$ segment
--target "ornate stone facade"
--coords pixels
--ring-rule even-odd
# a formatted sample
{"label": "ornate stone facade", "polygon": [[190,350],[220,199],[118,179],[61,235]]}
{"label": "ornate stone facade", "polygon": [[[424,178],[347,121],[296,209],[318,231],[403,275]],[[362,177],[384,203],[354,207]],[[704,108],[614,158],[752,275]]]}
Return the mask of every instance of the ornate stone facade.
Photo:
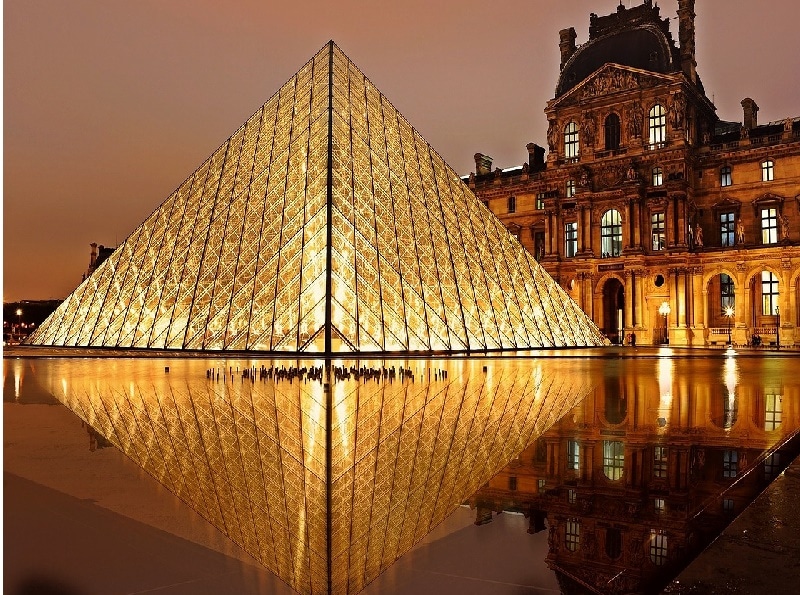
{"label": "ornate stone facade", "polygon": [[[743,101],[743,123],[720,121],[694,67],[694,1],[679,0],[679,48],[656,7],[648,0],[641,5],[603,17],[591,16],[590,40],[576,49],[574,29],[561,31],[562,69],[554,97],[546,106],[548,154],[528,148],[530,160],[523,168],[499,169],[485,163],[468,179],[472,189],[514,233],[614,342],[623,342],[635,335],[637,344],[710,345],[751,344],[756,336],[763,345],[800,346],[800,117],[758,126],[758,107],[750,97]],[[641,56],[627,50],[635,40]],[[509,198],[514,197],[514,213],[508,212]]]}

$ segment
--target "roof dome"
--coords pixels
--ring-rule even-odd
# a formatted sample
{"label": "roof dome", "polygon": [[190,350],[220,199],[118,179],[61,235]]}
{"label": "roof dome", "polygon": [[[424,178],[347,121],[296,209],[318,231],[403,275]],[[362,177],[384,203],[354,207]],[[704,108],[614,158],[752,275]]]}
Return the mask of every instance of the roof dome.
{"label": "roof dome", "polygon": [[592,14],[590,24],[589,41],[578,48],[564,65],[556,89],[556,97],[562,96],[608,62],[660,73],[680,71],[680,61],[677,48],[669,31],[668,19],[660,19],[659,8],[649,1],[632,9],[626,9],[623,5],[619,6],[616,13],[602,17]]}

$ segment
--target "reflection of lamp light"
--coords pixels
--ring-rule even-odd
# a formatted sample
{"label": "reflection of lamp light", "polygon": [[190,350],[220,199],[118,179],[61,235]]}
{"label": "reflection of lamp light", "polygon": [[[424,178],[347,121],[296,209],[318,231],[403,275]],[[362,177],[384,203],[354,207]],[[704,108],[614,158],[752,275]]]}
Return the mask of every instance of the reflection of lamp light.
{"label": "reflection of lamp light", "polygon": [[730,306],[726,306],[725,311],[725,315],[728,319],[728,329],[727,327],[728,335],[728,340],[727,344],[730,345],[732,344],[731,335],[731,320],[734,313],[734,308]]}
{"label": "reflection of lamp light", "polygon": [[668,325],[668,317],[671,311],[670,307],[669,302],[665,301],[660,305],[658,312],[664,317],[664,337],[663,344],[669,344]]}

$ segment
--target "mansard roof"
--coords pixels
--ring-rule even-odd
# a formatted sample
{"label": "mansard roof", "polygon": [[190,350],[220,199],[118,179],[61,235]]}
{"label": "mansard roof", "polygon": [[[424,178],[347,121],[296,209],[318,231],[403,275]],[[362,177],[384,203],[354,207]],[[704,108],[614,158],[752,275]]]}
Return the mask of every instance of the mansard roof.
{"label": "mansard roof", "polygon": [[678,50],[669,30],[668,19],[661,19],[659,8],[647,0],[641,5],[628,10],[621,4],[617,9],[617,13],[601,17],[592,14],[590,18],[590,40],[577,49],[564,66],[558,81],[555,95],[556,99],[569,91],[605,64],[614,63],[663,74],[680,71],[680,62]]}

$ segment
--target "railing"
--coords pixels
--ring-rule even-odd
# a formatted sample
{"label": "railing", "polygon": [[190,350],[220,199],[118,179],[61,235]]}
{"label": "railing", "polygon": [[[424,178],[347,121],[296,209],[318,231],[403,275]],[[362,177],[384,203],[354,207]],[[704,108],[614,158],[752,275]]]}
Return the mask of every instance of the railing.
{"label": "railing", "polygon": [[777,335],[777,326],[758,326],[760,327],[755,327],[751,329],[750,334],[759,336],[768,335]]}

